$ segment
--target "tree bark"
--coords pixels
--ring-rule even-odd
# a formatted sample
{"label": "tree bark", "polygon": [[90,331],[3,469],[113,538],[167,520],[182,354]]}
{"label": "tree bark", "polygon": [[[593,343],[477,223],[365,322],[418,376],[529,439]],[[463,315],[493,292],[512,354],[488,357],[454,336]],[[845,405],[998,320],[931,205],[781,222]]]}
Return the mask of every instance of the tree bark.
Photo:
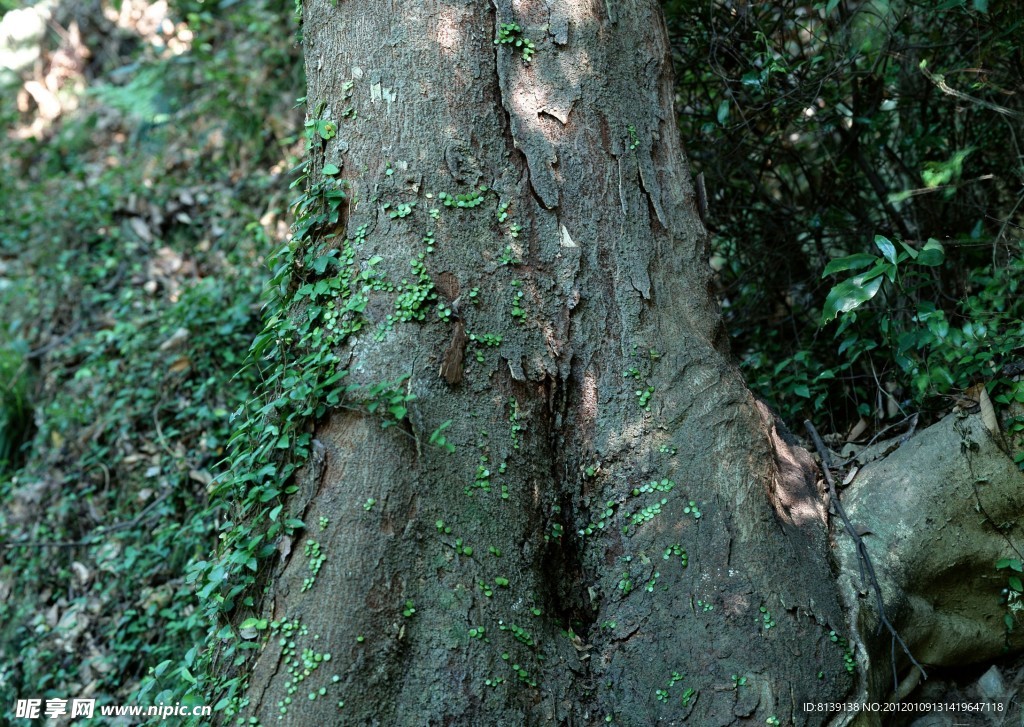
{"label": "tree bark", "polygon": [[[265,723],[410,725],[671,724],[727,725],[745,719],[821,725],[830,715],[801,709],[804,702],[840,701],[855,681],[831,632],[844,637],[848,630],[828,544],[827,510],[813,462],[750,394],[724,350],[718,309],[708,290],[707,236],[694,207],[692,186],[676,129],[668,42],[655,0],[565,2],[309,1],[303,6],[309,107],[338,122],[338,133],[310,160],[314,180],[326,163],[338,166],[349,185],[348,231],[368,225],[356,256],[398,284],[432,238],[424,263],[439,301],[455,311],[446,318],[388,324],[396,293],[377,289],[364,309],[368,325],[345,345],[349,382],[368,387],[407,376],[408,412],[401,425],[382,430],[380,417],[352,409],[334,409],[316,428],[323,451],[302,476],[292,507],[326,558],[311,589],[309,561],[298,545],[274,575],[261,606],[276,620],[302,625],[262,649],[251,674],[246,712]],[[303,648],[321,656],[318,669],[292,668]],[[445,435],[455,453],[430,444],[430,435],[450,419]],[[509,43],[494,43],[507,23],[518,23]],[[440,194],[467,195],[462,206],[445,206]],[[488,334],[502,336],[499,347],[479,344]]]}

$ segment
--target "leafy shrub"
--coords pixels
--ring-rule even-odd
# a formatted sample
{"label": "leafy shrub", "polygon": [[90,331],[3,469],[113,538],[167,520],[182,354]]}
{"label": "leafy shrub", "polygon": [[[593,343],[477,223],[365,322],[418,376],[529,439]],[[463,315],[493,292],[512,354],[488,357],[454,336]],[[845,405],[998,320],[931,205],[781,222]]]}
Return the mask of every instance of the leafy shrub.
{"label": "leafy shrub", "polygon": [[[192,664],[210,626],[184,573],[215,546],[224,506],[209,498],[210,482],[224,470],[225,446],[234,428],[229,416],[247,397],[261,374],[257,367],[239,373],[250,342],[260,329],[260,295],[268,274],[263,261],[287,230],[279,220],[288,182],[274,170],[292,166],[299,123],[290,109],[299,70],[290,34],[281,37],[275,3],[220,4],[195,26],[193,50],[167,54],[151,43],[125,43],[132,57],[96,53],[87,78],[93,90],[37,139],[14,140],[0,147],[0,204],[6,219],[0,230],[0,316],[11,326],[0,348],[0,415],[36,423],[24,461],[0,480],[0,530],[4,544],[0,557],[0,699],[9,705],[17,697],[79,695],[87,684],[101,703],[139,701],[144,681],[163,663]],[[83,20],[83,43],[102,47],[114,33],[98,13]],[[253,59],[267,60],[266,76],[252,93],[239,84],[254,71]],[[31,120],[31,114],[3,107],[3,122],[13,128]],[[35,378],[20,377],[28,360],[39,367]],[[9,442],[17,438],[0,422]]]}
{"label": "leafy shrub", "polygon": [[[1018,155],[1005,152],[1017,142],[1010,120],[1024,113],[1024,99],[1005,90],[1020,87],[1021,75],[1016,40],[1024,20],[1010,3],[975,2],[876,4],[837,0],[811,5],[802,2],[748,3],[665,1],[676,61],[679,122],[695,170],[704,174],[718,288],[733,342],[751,385],[790,420],[816,416],[841,433],[863,416],[878,422],[902,408],[949,409],[940,396],[982,378],[996,388],[1001,363],[1020,355],[1012,303],[1021,254],[1018,191],[1024,170]],[[874,278],[844,291],[865,296],[874,285],[872,303],[844,315],[835,341],[819,326],[833,282],[821,276],[832,259],[878,254],[876,235],[894,241],[895,250],[922,250],[930,238],[942,243],[946,261],[901,280]]]}

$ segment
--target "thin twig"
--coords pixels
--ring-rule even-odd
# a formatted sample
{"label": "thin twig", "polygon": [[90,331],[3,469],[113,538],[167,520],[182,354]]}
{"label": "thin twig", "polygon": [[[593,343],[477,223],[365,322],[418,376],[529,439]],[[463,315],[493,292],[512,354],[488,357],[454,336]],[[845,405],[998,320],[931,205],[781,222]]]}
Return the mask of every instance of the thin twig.
{"label": "thin twig", "polygon": [[[861,568],[862,587],[864,583],[864,573],[866,572],[875,595],[877,610],[880,618],[878,634],[884,625],[893,638],[891,648],[894,656],[897,641],[912,664],[920,670],[922,676],[927,680],[927,673],[911,652],[886,615],[882,593],[875,571],[862,538],[856,531],[838,497],[832,475],[830,471],[831,463],[829,453],[814,426],[809,420],[805,420],[805,426],[814,442],[822,463],[822,469],[827,483],[832,504],[843,521],[845,530],[855,543]],[[894,692],[899,690],[899,680],[894,657],[892,663],[894,682]]]}
{"label": "thin twig", "polygon": [[[845,467],[855,461],[859,455],[869,448],[888,431],[901,426],[910,421],[911,425],[908,431],[911,435],[916,427],[918,414],[916,414],[904,418],[877,431],[868,442],[861,447],[858,453],[840,463],[838,467]],[[909,438],[909,434],[906,433],[900,437],[902,445],[904,438]]]}
{"label": "thin twig", "polygon": [[981,107],[1009,117],[1020,118],[1021,114],[1010,109],[988,101],[974,97],[950,87],[946,82],[943,74],[933,74],[923,65],[918,67],[924,76],[945,93],[958,99],[972,103]]}

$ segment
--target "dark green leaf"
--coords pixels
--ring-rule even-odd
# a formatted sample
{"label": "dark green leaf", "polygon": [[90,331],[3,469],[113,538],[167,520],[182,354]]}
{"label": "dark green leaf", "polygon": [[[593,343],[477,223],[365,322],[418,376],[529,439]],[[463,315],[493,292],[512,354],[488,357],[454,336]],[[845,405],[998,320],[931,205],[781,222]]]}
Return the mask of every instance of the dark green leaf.
{"label": "dark green leaf", "polygon": [[719,105],[717,111],[717,119],[719,123],[724,126],[728,120],[730,111],[730,105],[728,100],[722,100]]}
{"label": "dark green leaf", "polygon": [[865,253],[858,253],[852,255],[830,261],[823,272],[823,277],[833,273],[851,270],[857,270],[869,266],[879,259],[876,255]]}
{"label": "dark green leaf", "polygon": [[883,279],[878,277],[865,281],[865,274],[842,282],[832,288],[826,299],[822,316],[821,325],[825,325],[839,314],[853,310],[874,297],[880,288]]}
{"label": "dark green leaf", "polygon": [[944,249],[941,243],[933,238],[930,238],[926,243],[920,252],[916,260],[920,264],[928,266],[940,266],[944,261]]}
{"label": "dark green leaf", "polygon": [[896,262],[896,252],[894,244],[882,235],[875,235],[874,242],[882,253],[884,258],[890,263],[895,264]]}

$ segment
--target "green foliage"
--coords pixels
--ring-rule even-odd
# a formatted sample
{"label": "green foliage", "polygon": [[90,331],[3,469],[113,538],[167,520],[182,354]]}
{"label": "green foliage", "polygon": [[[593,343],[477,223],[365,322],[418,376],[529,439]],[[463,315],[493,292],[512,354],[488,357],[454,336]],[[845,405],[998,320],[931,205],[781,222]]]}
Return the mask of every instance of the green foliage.
{"label": "green foliage", "polygon": [[382,429],[398,424],[405,419],[408,412],[408,404],[416,399],[415,395],[404,391],[401,387],[409,377],[405,375],[391,382],[386,381],[376,384],[369,389],[365,404],[367,411],[372,414],[380,411],[382,418]]}
{"label": "green foliage", "polygon": [[527,319],[527,312],[524,306],[525,300],[525,294],[521,287],[522,283],[518,280],[512,280],[511,285],[514,289],[511,299],[510,312],[513,319],[520,324],[524,324]]}
{"label": "green foliage", "polygon": [[397,321],[424,321],[427,315],[427,311],[431,305],[437,302],[438,298],[432,279],[426,269],[424,253],[420,253],[416,259],[410,260],[410,267],[415,279],[411,282],[407,279],[402,280],[400,291],[395,303],[396,313],[388,319],[390,325]]}
{"label": "green foliage", "polygon": [[[172,54],[119,28],[120,46],[133,54],[95,53],[76,113],[67,112],[37,139],[21,140],[12,132],[0,152],[5,182],[0,188],[5,223],[0,233],[0,314],[7,323],[0,348],[3,443],[14,442],[21,419],[38,423],[16,471],[0,481],[0,523],[6,552],[0,581],[10,594],[0,605],[0,699],[7,703],[24,694],[66,698],[87,681],[101,704],[152,701],[204,703],[202,649],[210,624],[183,575],[190,560],[202,558],[217,540],[217,525],[231,514],[224,502],[210,499],[211,481],[224,471],[223,455],[234,427],[229,413],[243,403],[261,375],[261,363],[240,372],[248,346],[259,329],[259,294],[266,276],[261,262],[277,233],[274,197],[284,192],[280,175],[266,171],[273,165],[289,166],[287,146],[298,128],[282,99],[301,80],[290,38],[278,37],[278,2],[216,3],[171,2],[171,9],[193,34],[191,46]],[[94,49],[103,30],[100,13],[95,23],[82,23],[83,42]],[[3,109],[4,124],[29,124],[34,111],[13,114]],[[238,693],[238,682],[229,686],[229,699]]]}
{"label": "green foliage", "polygon": [[685,569],[688,565],[688,556],[686,551],[678,544],[674,544],[665,549],[663,556],[663,560],[670,560],[671,557],[679,557],[681,566]]}
{"label": "green foliage", "polygon": [[446,436],[442,433],[453,423],[450,419],[444,422],[435,429],[431,434],[429,438],[429,443],[442,449],[450,454],[455,452],[455,445],[447,440]]}
{"label": "green foliage", "polygon": [[[821,322],[823,326],[837,316],[855,309],[873,298],[880,289],[885,275],[893,285],[898,283],[899,266],[910,261],[922,266],[934,267],[942,264],[945,256],[941,243],[930,238],[920,252],[901,241],[903,251],[897,254],[894,244],[882,235],[876,235],[874,241],[884,257],[864,253],[860,253],[831,261],[825,268],[823,277],[834,273],[865,268],[870,269],[835,285],[826,298]],[[923,279],[919,272],[917,278]]]}
{"label": "green foliage", "polygon": [[[1020,312],[1017,293],[1021,256],[1017,187],[1000,181],[1024,176],[1020,155],[1005,153],[1015,143],[1006,119],[1024,112],[1023,99],[1003,92],[1018,83],[1013,59],[1024,19],[1008,4],[910,2],[900,6],[857,5],[838,0],[807,6],[794,1],[754,4],[738,15],[727,4],[666,0],[665,6],[676,59],[681,129],[695,170],[704,172],[716,282],[729,332],[751,386],[789,419],[830,418],[833,431],[844,431],[863,416],[877,425],[910,409],[941,412],[949,407],[940,396],[979,381],[987,382],[994,397],[1015,398],[1017,391],[1000,371],[1021,357]],[[841,320],[834,343],[818,329],[838,316]],[[820,282],[824,275],[847,272],[839,281]]]}
{"label": "green foliage", "polygon": [[470,342],[474,344],[475,348],[474,358],[480,363],[484,363],[484,350],[487,348],[497,348],[502,344],[503,336],[496,334],[481,334],[471,333],[468,337]]}
{"label": "green foliage", "polygon": [[[232,231],[236,242],[220,246],[220,264],[188,244],[182,230],[169,230],[160,253],[167,259],[194,260],[207,267],[207,276],[178,282],[171,276],[148,292],[141,282],[151,280],[158,251],[129,237],[110,203],[144,188],[136,170],[106,173],[95,187],[58,191],[38,207],[38,219],[31,202],[16,222],[25,229],[51,231],[52,238],[34,251],[47,263],[24,268],[38,294],[27,301],[0,296],[0,306],[22,308],[28,320],[44,316],[65,329],[21,330],[21,335],[43,336],[37,347],[53,346],[41,362],[47,378],[37,397],[38,426],[24,468],[0,486],[0,496],[7,502],[22,501],[22,486],[32,488],[56,473],[58,487],[31,507],[32,519],[0,515],[7,541],[27,544],[14,550],[0,576],[22,595],[0,606],[2,662],[19,670],[5,673],[5,698],[27,693],[60,694],[79,677],[80,662],[69,668],[60,647],[76,619],[88,619],[105,644],[91,659],[96,691],[102,703],[117,702],[152,667],[169,662],[180,665],[175,678],[189,678],[208,623],[195,608],[195,594],[180,577],[189,558],[207,549],[224,508],[209,502],[206,489],[230,434],[229,411],[243,401],[257,371],[237,376],[246,343],[255,331],[259,269],[254,263],[258,238],[237,222]],[[41,592],[66,593],[75,578],[80,585],[58,606],[67,619],[50,625],[40,619],[51,605],[32,596]],[[71,551],[81,568],[53,567],[51,541],[81,543]],[[46,211],[56,203],[68,214],[62,225],[53,226]],[[167,205],[162,191],[149,198],[153,205]],[[240,204],[237,220],[245,221],[246,209]]]}
{"label": "green foliage", "polygon": [[488,191],[487,186],[480,186],[478,190],[474,190],[468,193],[452,195],[446,192],[440,192],[437,196],[440,201],[447,207],[470,209],[478,206],[483,203],[484,199],[482,192]]}
{"label": "green foliage", "polygon": [[506,245],[498,261],[503,265],[510,265],[514,266],[522,264],[518,258],[512,246],[513,245]]}
{"label": "green foliage", "polygon": [[[241,705],[249,645],[229,625],[282,638],[292,683],[330,657],[293,645],[305,628],[250,616],[262,561],[275,552],[275,539],[306,526],[285,508],[296,470],[316,454],[309,425],[333,406],[353,408],[392,428],[405,422],[414,399],[405,377],[356,387],[336,352],[368,324],[364,312],[373,291],[395,292],[395,310],[377,336],[399,322],[424,322],[439,300],[426,266],[435,241],[431,232],[400,284],[385,279],[380,259],[361,254],[367,228],[343,229],[348,192],[339,167],[318,154],[353,115],[353,80],[341,83],[339,108],[298,120],[281,103],[302,85],[296,47],[280,29],[290,2],[217,3],[174,0],[169,9],[195,36],[177,55],[145,41],[132,58],[96,55],[79,116],[62,118],[40,141],[10,141],[2,148],[0,313],[7,323],[0,346],[0,489],[0,527],[9,553],[0,582],[12,595],[0,605],[0,702],[28,694],[63,696],[90,674],[100,701],[203,702],[216,691],[218,712],[231,716]],[[998,404],[1024,403],[1024,386],[1008,372],[1022,354],[1024,248],[1015,240],[1018,164],[1006,151],[1005,109],[1021,113],[1013,60],[1022,21],[1003,7],[981,3],[909,4],[901,12],[834,1],[812,9],[795,2],[751,5],[737,16],[726,4],[667,2],[679,61],[682,123],[693,158],[708,180],[718,283],[726,318],[752,384],[791,417],[834,409],[837,427],[861,416],[892,416],[878,401],[942,408],[937,396],[984,381]],[[438,194],[439,208],[425,213],[412,202],[382,202],[394,224],[480,207],[487,187]],[[276,225],[284,170],[296,164],[293,142],[304,140],[313,160],[300,165],[291,242]],[[499,25],[496,41],[529,63],[536,47],[515,23]],[[1021,588],[1019,560],[1002,560],[1011,630]],[[649,522],[668,502],[659,495],[621,513],[627,527]],[[579,534],[589,537],[611,525],[623,503],[608,499]],[[656,588],[658,571],[622,572],[619,594]],[[467,494],[489,494],[496,471],[483,452]],[[639,406],[649,411],[654,390],[638,367],[626,371]],[[501,302],[517,324],[528,320],[524,291],[519,284]],[[327,558],[316,541],[306,538],[307,590]],[[469,334],[477,362],[503,341],[497,333]],[[508,437],[518,447],[526,428],[515,401],[508,401]],[[275,248],[263,322],[258,321],[264,257]],[[513,241],[522,230],[499,199],[495,219]],[[510,578],[493,576],[477,586],[488,599],[511,587]],[[452,453],[448,420],[431,432],[429,444]],[[633,496],[666,493],[676,484],[667,478],[637,487]],[[519,647],[536,646],[528,630],[502,625]],[[527,669],[504,654],[520,684],[536,686]],[[85,645],[72,626],[80,618],[100,639]],[[629,124],[623,133],[632,152],[648,142]],[[856,668],[850,645],[833,632],[848,671]],[[515,249],[503,239],[500,264],[521,265]],[[9,105],[0,110],[6,124],[32,120]],[[675,543],[662,556],[687,566],[687,552]],[[367,497],[357,515],[378,518],[377,500]],[[452,546],[460,557],[473,558],[474,548],[458,537]],[[686,501],[689,527],[702,517],[696,501]],[[392,606],[410,620],[416,612],[412,599]],[[562,540],[563,525],[552,521],[545,538]],[[760,607],[759,626],[775,626],[767,607]],[[835,342],[817,330],[836,321]],[[452,528],[437,520],[438,536],[447,540]],[[463,300],[477,305],[480,291],[473,287]],[[697,693],[689,688],[679,698],[684,708]],[[218,654],[200,644],[223,643]]]}
{"label": "green foliage", "polygon": [[1019,615],[1024,608],[1024,563],[1018,558],[1001,558],[995,564],[996,571],[1003,571],[1006,575],[1006,581],[1001,593],[1001,603],[1007,608],[1004,617],[1004,622],[1006,634],[1006,648],[1009,648],[1009,637],[1016,627]]}
{"label": "green foliage", "polygon": [[165,124],[172,119],[172,110],[170,103],[176,91],[173,85],[174,76],[168,76],[163,63],[153,63],[140,67],[122,86],[113,83],[99,84],[88,91],[101,103],[119,111],[126,116],[149,125]]}
{"label": "green foliage", "polygon": [[23,340],[16,338],[8,342],[3,342],[0,338],[0,476],[15,468],[22,462],[21,449],[32,426],[31,380],[27,346]]}
{"label": "green foliage", "polygon": [[847,672],[852,674],[856,669],[856,661],[853,653],[853,649],[849,642],[846,638],[841,636],[833,629],[828,632],[828,637],[831,642],[835,644],[841,649],[844,667]]}
{"label": "green foliage", "polygon": [[534,43],[523,36],[521,27],[515,23],[502,23],[499,28],[498,36],[494,42],[497,45],[511,45],[515,50],[520,50],[524,62],[529,64],[533,55],[536,51]]}
{"label": "green foliage", "polygon": [[[271,259],[275,271],[267,288],[269,297],[264,308],[264,330],[252,341],[249,366],[263,369],[256,395],[237,410],[226,476],[217,483],[212,494],[232,503],[233,517],[229,527],[221,536],[222,548],[214,559],[193,563],[187,581],[195,583],[206,612],[212,619],[253,603],[246,593],[255,583],[259,562],[274,552],[276,538],[306,526],[300,520],[283,516],[284,497],[296,490],[291,478],[313,453],[309,425],[334,406],[357,406],[380,419],[384,428],[404,420],[414,396],[405,389],[405,377],[364,387],[343,385],[347,375],[335,350],[366,324],[363,314],[371,291],[389,287],[375,267],[382,259],[373,256],[359,264],[358,253],[367,232],[364,224],[349,237],[338,238],[331,184],[312,182],[293,204],[296,217],[294,238]],[[218,658],[223,664],[241,655],[238,644],[228,644],[219,654],[205,653],[205,659]],[[311,588],[323,559],[314,543],[316,552],[308,552],[312,574],[303,588]],[[230,681],[223,678],[213,689],[229,690]],[[363,508],[370,512],[376,500],[369,498]]]}
{"label": "green foliage", "polygon": [[[835,285],[826,299],[823,323],[838,315],[841,319],[837,332],[840,353],[848,353],[853,361],[867,351],[887,352],[902,379],[913,387],[911,396],[918,401],[931,394],[944,394],[954,388],[964,389],[981,380],[988,383],[990,391],[1005,405],[1015,400],[1020,392],[1020,384],[1001,374],[1001,362],[1010,360],[1024,342],[1024,325],[1020,324],[1024,308],[1017,294],[1021,276],[1012,274],[1009,279],[992,279],[983,269],[975,272],[978,292],[960,301],[948,312],[934,302],[932,269],[944,263],[944,247],[932,238],[918,251],[901,241],[902,251],[897,254],[894,245],[881,235],[875,241],[884,257],[861,254],[833,261],[825,268],[825,274],[866,267],[870,269]],[[881,290],[888,298],[887,305],[867,309],[863,306]],[[1011,262],[1011,270],[1024,270],[1024,255]]]}

